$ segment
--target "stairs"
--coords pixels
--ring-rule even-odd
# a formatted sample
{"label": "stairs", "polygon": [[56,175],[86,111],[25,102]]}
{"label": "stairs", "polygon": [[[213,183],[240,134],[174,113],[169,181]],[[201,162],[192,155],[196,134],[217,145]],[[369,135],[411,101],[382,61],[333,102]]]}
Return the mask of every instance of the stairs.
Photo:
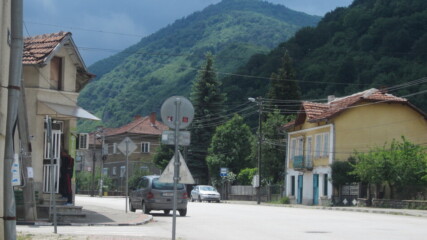
{"label": "stairs", "polygon": [[[54,199],[56,203],[57,223],[71,223],[78,219],[85,218],[86,214],[82,212],[83,206],[73,206],[65,205],[67,201],[58,194],[56,194]],[[49,218],[49,208],[51,207],[50,202],[50,194],[42,194],[41,199],[40,197],[40,202],[37,206],[37,212],[38,220],[53,221],[53,208],[51,214],[51,218]]]}

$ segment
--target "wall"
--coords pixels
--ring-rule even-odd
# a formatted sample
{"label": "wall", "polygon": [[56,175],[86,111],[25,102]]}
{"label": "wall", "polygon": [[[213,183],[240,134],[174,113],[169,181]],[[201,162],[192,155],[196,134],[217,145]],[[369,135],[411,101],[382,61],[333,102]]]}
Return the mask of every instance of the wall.
{"label": "wall", "polygon": [[[9,64],[10,48],[7,41],[8,37],[8,30],[10,30],[10,16],[11,6],[10,0],[0,0],[0,51],[1,55],[0,60],[0,82],[1,86],[8,86],[9,76]],[[0,90],[0,153],[2,159],[5,151],[5,135],[6,123],[8,99],[8,93],[6,89],[2,87]],[[4,194],[3,190],[0,190],[0,215],[4,217]],[[0,188],[3,189],[4,169],[4,161],[0,161]],[[0,239],[4,239],[4,222],[2,218],[0,218]]]}
{"label": "wall", "polygon": [[400,140],[401,136],[405,136],[407,140],[417,144],[426,143],[427,121],[420,114],[406,105],[400,104],[380,103],[349,109],[341,114],[334,120],[336,131],[336,153],[335,160],[347,160],[350,155],[356,150],[364,152],[375,146],[382,147],[386,142],[390,143],[393,139]]}

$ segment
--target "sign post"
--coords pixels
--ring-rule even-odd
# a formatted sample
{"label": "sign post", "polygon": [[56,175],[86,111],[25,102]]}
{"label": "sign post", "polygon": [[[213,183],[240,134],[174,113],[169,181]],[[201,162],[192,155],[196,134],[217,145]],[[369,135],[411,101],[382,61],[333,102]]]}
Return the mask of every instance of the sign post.
{"label": "sign post", "polygon": [[166,125],[175,130],[174,141],[175,146],[174,165],[174,175],[173,179],[174,185],[173,210],[173,219],[172,240],[175,240],[176,226],[177,195],[177,185],[180,179],[179,175],[180,165],[179,143],[180,129],[184,129],[190,125],[193,119],[194,115],[194,108],[190,101],[184,97],[180,96],[172,96],[165,101],[162,105],[161,110],[161,114],[162,120]]}
{"label": "sign post", "polygon": [[128,137],[125,137],[122,141],[118,146],[118,148],[126,157],[126,186],[125,193],[126,197],[125,204],[125,211],[127,214],[128,208],[128,176],[129,178],[128,171],[129,166],[128,161],[128,157],[137,147],[133,141]]}

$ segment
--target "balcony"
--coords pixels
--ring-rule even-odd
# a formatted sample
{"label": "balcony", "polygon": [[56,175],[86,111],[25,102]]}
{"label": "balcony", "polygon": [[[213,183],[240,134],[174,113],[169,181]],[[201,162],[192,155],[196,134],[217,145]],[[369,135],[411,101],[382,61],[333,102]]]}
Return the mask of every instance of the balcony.
{"label": "balcony", "polygon": [[313,164],[311,159],[306,158],[303,156],[294,156],[293,163],[293,165],[294,169],[303,170],[309,170],[313,169]]}

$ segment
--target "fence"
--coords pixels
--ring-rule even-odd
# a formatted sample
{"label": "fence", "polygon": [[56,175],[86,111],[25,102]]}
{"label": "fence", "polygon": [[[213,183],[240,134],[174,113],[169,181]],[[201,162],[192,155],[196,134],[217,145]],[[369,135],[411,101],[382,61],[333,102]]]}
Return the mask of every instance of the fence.
{"label": "fence", "polygon": [[[228,190],[228,195],[226,195],[226,199],[231,200],[255,201],[257,200],[257,189],[252,186],[242,185],[237,185],[233,186],[230,186]],[[261,201],[265,202],[274,201],[278,201],[282,196],[283,190],[283,186],[281,185],[271,185],[267,186],[263,186],[260,193],[261,195]],[[222,194],[225,191],[221,190]]]}

